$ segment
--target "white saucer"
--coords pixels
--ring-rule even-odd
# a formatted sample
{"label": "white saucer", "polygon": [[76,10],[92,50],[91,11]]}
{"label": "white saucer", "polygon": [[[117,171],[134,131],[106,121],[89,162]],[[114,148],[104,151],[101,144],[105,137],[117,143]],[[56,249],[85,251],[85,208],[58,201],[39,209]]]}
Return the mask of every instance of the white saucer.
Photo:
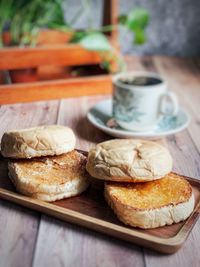
{"label": "white saucer", "polygon": [[112,100],[108,99],[100,102],[90,109],[87,115],[88,120],[96,127],[106,133],[112,136],[120,138],[132,138],[136,137],[137,138],[156,139],[177,133],[185,129],[188,125],[190,121],[190,117],[187,112],[182,109],[181,108],[176,116],[167,116],[162,118],[153,130],[150,131],[140,132],[131,131],[123,129],[119,126],[115,127],[116,128],[111,128],[106,125],[107,121],[112,118]]}

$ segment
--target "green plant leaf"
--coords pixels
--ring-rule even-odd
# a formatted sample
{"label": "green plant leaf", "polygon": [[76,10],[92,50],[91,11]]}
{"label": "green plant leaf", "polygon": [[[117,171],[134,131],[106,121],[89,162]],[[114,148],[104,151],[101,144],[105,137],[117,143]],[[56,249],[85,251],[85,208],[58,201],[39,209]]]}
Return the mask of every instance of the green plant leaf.
{"label": "green plant leaf", "polygon": [[147,38],[146,37],[145,31],[142,29],[137,29],[139,30],[135,30],[134,35],[134,44],[141,45],[145,43]]}
{"label": "green plant leaf", "polygon": [[99,51],[108,51],[112,50],[112,48],[108,40],[105,36],[104,34],[97,32],[93,33],[88,33],[88,35],[87,35],[80,40],[80,43],[85,49]]}
{"label": "green plant leaf", "polygon": [[126,23],[127,27],[133,32],[138,30],[139,29],[146,29],[144,28],[148,25],[149,19],[149,15],[147,10],[142,8],[138,8],[133,10],[128,14],[128,15]]}
{"label": "green plant leaf", "polygon": [[134,38],[133,43],[139,45],[141,45],[145,43],[147,38],[146,39],[145,29],[149,22],[149,14],[147,10],[142,8],[137,8],[133,10],[126,16],[122,14],[119,18],[119,23],[124,26],[128,28],[134,35]]}
{"label": "green plant leaf", "polygon": [[127,15],[123,14],[118,17],[118,21],[121,25],[125,25],[127,22]]}
{"label": "green plant leaf", "polygon": [[82,39],[87,35],[86,32],[82,31],[76,31],[73,33],[72,40],[71,38],[70,43],[79,43],[81,40]]}

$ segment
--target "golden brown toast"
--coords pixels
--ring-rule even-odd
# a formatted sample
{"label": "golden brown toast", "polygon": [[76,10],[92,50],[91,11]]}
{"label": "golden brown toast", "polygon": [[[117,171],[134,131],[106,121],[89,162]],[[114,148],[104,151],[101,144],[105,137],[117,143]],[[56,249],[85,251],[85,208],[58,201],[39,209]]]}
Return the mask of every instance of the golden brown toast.
{"label": "golden brown toast", "polygon": [[144,228],[152,228],[180,221],[186,219],[192,211],[194,206],[194,199],[191,186],[183,177],[173,173],[170,174],[161,179],[144,183],[128,183],[106,182],[105,185],[105,197],[107,201],[119,218],[122,221],[127,224]]}
{"label": "golden brown toast", "polygon": [[9,171],[9,175],[18,190],[24,194],[34,197],[38,195],[55,195],[59,194],[60,196],[64,194],[66,195],[69,191],[73,193],[73,191],[79,192],[86,188],[88,184],[88,175],[85,169],[86,161],[86,157],[80,153],[74,150],[74,151],[64,154],[57,156],[36,158],[32,159],[18,160],[14,160],[10,161],[8,165]]}

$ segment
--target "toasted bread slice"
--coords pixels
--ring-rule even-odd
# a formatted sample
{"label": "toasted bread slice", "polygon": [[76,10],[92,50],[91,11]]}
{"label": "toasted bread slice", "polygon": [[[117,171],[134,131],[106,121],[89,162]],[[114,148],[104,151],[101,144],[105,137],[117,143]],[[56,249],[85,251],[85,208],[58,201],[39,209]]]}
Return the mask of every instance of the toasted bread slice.
{"label": "toasted bread slice", "polygon": [[119,219],[126,224],[129,225],[146,229],[149,228],[154,228],[179,222],[186,219],[192,212],[194,208],[194,196],[190,184],[182,177],[171,172],[170,174],[159,180],[143,183],[123,183],[109,182],[105,183],[105,197],[108,203],[114,211]]}
{"label": "toasted bread slice", "polygon": [[70,197],[79,194],[86,189],[89,184],[89,180],[85,168],[86,161],[86,157],[80,153],[74,150],[74,151],[64,154],[57,156],[37,158],[31,159],[10,161],[8,164],[9,176],[11,180],[15,186],[17,190],[23,194],[36,198],[47,201],[54,201],[66,197]]}

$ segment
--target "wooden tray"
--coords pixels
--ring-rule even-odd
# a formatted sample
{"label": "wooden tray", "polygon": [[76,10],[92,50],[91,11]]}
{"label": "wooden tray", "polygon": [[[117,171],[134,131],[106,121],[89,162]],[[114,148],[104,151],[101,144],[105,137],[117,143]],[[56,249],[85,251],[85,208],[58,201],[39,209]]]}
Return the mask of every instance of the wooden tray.
{"label": "wooden tray", "polygon": [[17,193],[11,183],[7,175],[7,162],[0,157],[0,198],[11,201],[26,207],[71,223],[77,224],[99,232],[103,233],[143,246],[165,253],[174,253],[179,249],[186,239],[189,233],[193,227],[199,216],[200,208],[200,181],[196,179],[185,177],[190,183],[192,185],[195,197],[195,209],[191,216],[185,221],[171,226],[161,227],[156,229],[144,230],[126,226],[119,221],[105,201],[103,195],[103,182],[94,180],[88,190],[79,196],[50,203],[48,203],[30,198]]}

